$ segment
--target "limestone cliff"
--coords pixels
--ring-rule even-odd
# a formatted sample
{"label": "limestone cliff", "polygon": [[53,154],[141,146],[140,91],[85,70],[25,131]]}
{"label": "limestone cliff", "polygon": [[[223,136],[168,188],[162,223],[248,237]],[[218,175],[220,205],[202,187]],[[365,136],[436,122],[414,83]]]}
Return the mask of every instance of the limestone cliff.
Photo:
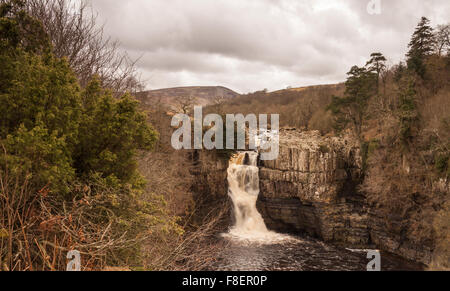
{"label": "limestone cliff", "polygon": [[[195,222],[201,224],[206,217],[220,212],[218,208],[223,208],[225,205],[229,207],[227,191],[228,191],[227,178],[228,158],[220,156],[214,151],[204,151],[194,150],[189,153],[192,164],[191,173],[194,178],[191,191],[194,193],[195,207],[196,207],[193,218]],[[223,228],[228,227],[231,222],[230,219],[225,219]]]}
{"label": "limestone cliff", "polygon": [[361,181],[362,167],[362,160],[358,143],[350,138],[324,137],[317,132],[300,132],[293,130],[280,130],[280,155],[276,161],[260,161],[260,194],[258,202],[258,207],[264,218],[268,227],[275,230],[309,234],[325,241],[342,245],[346,247],[376,247],[418,262],[429,263],[431,259],[432,249],[427,246],[416,244],[399,231],[386,228],[386,220],[391,225],[400,224],[403,218],[399,216],[385,217],[379,209],[367,205],[365,194],[358,191],[358,186]]}
{"label": "limestone cliff", "polygon": [[367,234],[367,215],[363,208],[363,197],[356,192],[355,187],[360,180],[361,170],[361,159],[356,142],[350,139],[333,137],[323,137],[317,132],[300,132],[293,130],[280,130],[280,153],[278,159],[274,161],[261,161],[260,170],[260,194],[258,204],[259,210],[263,215],[269,228],[283,231],[296,232],[304,232],[324,240],[349,244],[353,246],[365,246],[369,241]]}

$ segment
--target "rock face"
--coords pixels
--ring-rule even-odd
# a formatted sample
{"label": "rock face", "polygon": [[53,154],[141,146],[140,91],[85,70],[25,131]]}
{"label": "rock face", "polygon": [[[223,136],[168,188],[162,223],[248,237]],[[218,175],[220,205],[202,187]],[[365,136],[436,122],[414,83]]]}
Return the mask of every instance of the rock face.
{"label": "rock face", "polygon": [[218,199],[223,199],[227,197],[227,174],[228,162],[227,158],[219,157],[215,152],[207,151],[194,151],[190,153],[193,163],[193,167],[191,173],[195,176],[194,192],[202,196],[203,200],[208,201],[214,201]]}
{"label": "rock face", "polygon": [[317,132],[300,132],[293,130],[280,130],[280,153],[277,161],[260,161],[260,194],[258,202],[258,207],[266,221],[268,227],[279,231],[298,232],[304,232],[327,241],[349,244],[353,246],[363,246],[368,244],[369,240],[367,233],[367,215],[363,209],[363,197],[356,194],[355,187],[360,179],[361,169],[361,160],[359,149],[353,140],[333,137],[324,138]]}
{"label": "rock face", "polygon": [[[228,158],[219,156],[216,152],[208,151],[198,151],[196,150],[189,153],[193,165],[191,172],[194,178],[194,182],[192,186],[196,208],[194,220],[198,223],[201,224],[204,218],[220,211],[218,210],[225,205],[229,207],[227,191],[228,192],[227,174],[228,162]],[[224,223],[224,229],[230,225],[232,219],[225,219]]]}
{"label": "rock face", "polygon": [[271,193],[278,198],[296,198],[306,202],[332,203],[339,199],[346,182],[358,180],[360,176],[361,160],[358,147],[350,140],[335,138],[323,138],[318,131],[310,132],[301,132],[286,130],[280,130],[280,151],[278,159],[273,161],[260,161],[260,178],[263,192],[266,198],[271,198]]}

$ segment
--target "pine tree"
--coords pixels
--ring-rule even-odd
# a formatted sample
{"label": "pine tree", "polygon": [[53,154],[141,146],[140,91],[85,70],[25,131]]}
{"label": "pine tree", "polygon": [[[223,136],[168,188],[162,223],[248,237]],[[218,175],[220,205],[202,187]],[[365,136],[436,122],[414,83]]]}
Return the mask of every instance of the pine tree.
{"label": "pine tree", "polygon": [[424,78],[426,71],[424,60],[432,54],[434,45],[434,39],[433,28],[429,25],[430,21],[426,17],[422,17],[412,36],[412,38],[408,46],[409,50],[407,54],[407,64],[409,69],[415,72],[422,78]]}
{"label": "pine tree", "polygon": [[399,136],[403,146],[407,147],[410,142],[414,136],[417,125],[418,118],[419,118],[417,110],[416,100],[416,94],[414,80],[411,78],[407,78],[402,85],[399,97],[399,101],[398,116],[400,124],[400,129]]}
{"label": "pine tree", "polygon": [[362,128],[367,115],[367,111],[369,100],[376,92],[376,74],[372,72],[364,67],[353,66],[347,74],[349,75],[345,84],[346,86],[344,97],[340,98],[340,97],[333,96],[332,101],[328,108],[334,116],[334,126],[337,131],[340,131],[350,125],[358,139],[363,143],[362,134]]}
{"label": "pine tree", "polygon": [[378,93],[378,86],[380,78],[380,76],[385,69],[386,69],[386,65],[385,62],[387,61],[383,54],[379,52],[375,52],[370,55],[371,59],[366,63],[366,66],[370,72],[376,73],[377,85],[377,95]]}

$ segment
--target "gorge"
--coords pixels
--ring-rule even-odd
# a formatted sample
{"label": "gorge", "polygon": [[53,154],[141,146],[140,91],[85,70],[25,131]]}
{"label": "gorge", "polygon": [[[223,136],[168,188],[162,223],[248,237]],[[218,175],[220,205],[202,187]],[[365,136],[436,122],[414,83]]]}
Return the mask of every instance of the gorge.
{"label": "gorge", "polygon": [[[229,161],[213,152],[199,151],[195,155],[197,187],[195,191],[213,205],[219,201],[227,200],[227,190],[233,204],[233,218],[228,224],[233,225],[225,236],[232,237],[234,242],[225,257],[246,257],[247,252],[266,254],[264,260],[276,265],[280,258],[277,254],[281,255],[281,261],[290,262],[280,269],[319,269],[351,269],[358,265],[358,270],[362,270],[366,261],[364,255],[352,253],[345,249],[379,249],[387,254],[382,258],[394,254],[416,263],[414,269],[431,261],[432,250],[386,228],[386,221],[397,223],[398,217],[383,217],[377,208],[368,204],[364,195],[358,188],[361,179],[363,162],[357,142],[349,137],[323,137],[317,132],[304,132],[293,129],[280,129],[280,153],[278,159],[273,161],[260,161],[255,152],[246,152],[240,153]],[[262,266],[246,265],[248,270],[269,268],[261,261]],[[318,259],[305,265],[305,256]],[[406,267],[394,263],[388,259],[393,269]],[[236,237],[240,239],[239,248],[236,247]],[[247,240],[247,245],[242,246],[242,239]],[[229,269],[240,269],[235,265],[231,265]],[[328,256],[337,260],[330,263]],[[257,205],[257,211],[248,206]],[[321,263],[328,262],[336,268]],[[286,257],[285,249],[291,250]],[[257,245],[250,248],[248,244],[253,245],[256,241]]]}

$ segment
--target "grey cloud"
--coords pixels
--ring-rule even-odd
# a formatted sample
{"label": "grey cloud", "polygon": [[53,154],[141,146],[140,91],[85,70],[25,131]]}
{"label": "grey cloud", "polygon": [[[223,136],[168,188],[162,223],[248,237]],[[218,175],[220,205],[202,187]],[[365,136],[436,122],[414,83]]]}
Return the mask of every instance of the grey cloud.
{"label": "grey cloud", "polygon": [[353,64],[363,64],[372,51],[381,51],[394,62],[400,61],[406,50],[406,46],[414,27],[422,15],[430,17],[434,25],[447,21],[450,14],[450,3],[444,0],[397,0],[382,0],[382,14],[371,16],[366,11],[368,0],[343,0],[339,1],[319,0],[216,0],[212,1],[194,0],[131,0],[127,1],[91,0],[94,9],[98,11],[100,19],[106,22],[106,32],[121,42],[123,48],[135,56],[142,56],[139,65],[151,88],[190,85],[224,85],[241,92],[258,90],[263,88],[280,89],[287,85],[296,86],[341,81],[345,79],[345,74]]}

